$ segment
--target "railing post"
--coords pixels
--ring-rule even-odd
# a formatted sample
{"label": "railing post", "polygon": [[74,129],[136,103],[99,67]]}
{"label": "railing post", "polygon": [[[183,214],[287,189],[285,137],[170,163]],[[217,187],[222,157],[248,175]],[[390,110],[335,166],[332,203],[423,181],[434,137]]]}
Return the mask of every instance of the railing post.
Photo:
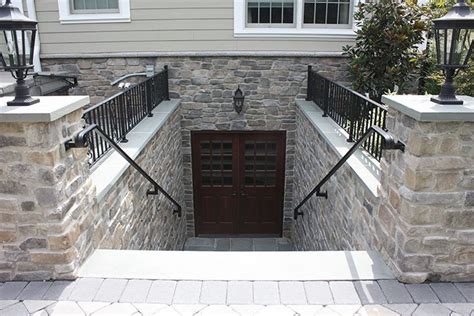
{"label": "railing post", "polygon": [[312,101],[314,96],[313,96],[312,92],[312,88],[313,84],[312,67],[311,65],[308,65],[307,76],[307,92],[306,101]]}
{"label": "railing post", "polygon": [[121,94],[119,98],[119,108],[121,113],[120,118],[120,123],[122,130],[123,136],[122,134],[121,142],[128,142],[126,135],[128,131],[127,130],[127,119],[128,115],[126,105],[126,98],[124,94]]}
{"label": "railing post", "polygon": [[324,79],[323,82],[323,98],[324,102],[323,107],[323,117],[327,117],[328,115],[329,97],[329,81]]}
{"label": "railing post", "polygon": [[353,99],[351,96],[349,104],[349,115],[350,125],[348,133],[349,133],[349,137],[347,140],[347,142],[354,142],[354,135],[356,120],[356,114],[355,116],[356,110],[356,105],[353,101]]}
{"label": "railing post", "polygon": [[153,84],[153,79],[148,79],[146,82],[145,86],[146,94],[146,100],[148,112],[148,117],[153,117],[153,113],[152,112],[153,108],[152,91],[153,87],[152,82]]}
{"label": "railing post", "polygon": [[165,100],[170,100],[169,91],[169,70],[168,65],[166,65],[164,66],[165,76],[164,82],[165,94]]}

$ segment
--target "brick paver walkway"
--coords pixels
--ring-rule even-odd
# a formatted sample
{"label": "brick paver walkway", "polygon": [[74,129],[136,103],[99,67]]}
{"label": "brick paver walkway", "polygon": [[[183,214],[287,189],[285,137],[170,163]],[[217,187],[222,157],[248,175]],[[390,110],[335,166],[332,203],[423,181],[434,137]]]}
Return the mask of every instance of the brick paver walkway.
{"label": "brick paver walkway", "polygon": [[474,316],[474,283],[441,283],[410,285],[405,285],[393,280],[367,281],[309,281],[305,282],[287,281],[174,281],[83,278],[75,281],[31,282],[9,282],[0,284],[0,315],[10,316],[23,315],[178,315],[369,315],[465,315]]}

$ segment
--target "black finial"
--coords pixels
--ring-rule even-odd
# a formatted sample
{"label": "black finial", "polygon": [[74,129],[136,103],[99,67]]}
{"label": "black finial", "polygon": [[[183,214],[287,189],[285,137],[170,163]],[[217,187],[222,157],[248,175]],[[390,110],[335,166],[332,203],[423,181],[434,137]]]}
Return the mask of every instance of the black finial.
{"label": "black finial", "polygon": [[4,6],[8,6],[11,5],[11,0],[6,0]]}

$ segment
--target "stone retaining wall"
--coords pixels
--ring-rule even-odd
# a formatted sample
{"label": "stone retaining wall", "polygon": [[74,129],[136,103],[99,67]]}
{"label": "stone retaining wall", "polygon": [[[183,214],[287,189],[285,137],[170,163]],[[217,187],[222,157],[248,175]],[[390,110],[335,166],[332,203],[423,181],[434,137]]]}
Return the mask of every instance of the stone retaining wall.
{"label": "stone retaining wall", "polygon": [[[78,267],[97,248],[154,250],[159,249],[174,250],[181,249],[185,239],[185,220],[174,215],[172,206],[162,195],[146,197],[146,191],[151,187],[140,174],[130,167],[123,174],[103,200],[97,202],[95,186],[91,179],[86,148],[65,150],[64,142],[84,127],[81,109],[49,123],[0,123],[0,280],[39,280],[75,278]],[[180,113],[178,108],[168,119],[139,156],[137,161],[166,190],[182,204],[184,200],[182,177],[183,172],[181,142]],[[47,106],[48,99],[44,99],[38,106]]]}
{"label": "stone retaining wall", "polygon": [[[182,250],[186,235],[184,218],[180,218],[173,214],[175,207],[160,193],[155,196],[147,196],[146,192],[153,187],[131,165],[98,204],[98,215],[94,231],[103,237],[99,244],[99,248],[138,250]],[[178,108],[145,147],[143,151],[135,160],[158,183],[174,198],[183,206],[184,201],[183,174],[180,121],[182,116]]]}
{"label": "stone retaining wall", "polygon": [[[328,191],[328,199],[314,196],[300,209],[305,213],[295,223],[292,238],[297,250],[315,251],[328,250],[366,250],[375,249],[375,242],[371,236],[375,236],[376,229],[373,212],[377,212],[376,207],[379,203],[379,199],[372,194],[358,177],[352,168],[346,164],[323,186],[322,191]],[[308,119],[298,107],[296,123],[297,128],[296,133],[295,192],[295,205],[301,201],[340,159],[338,155],[309,119]]]}
{"label": "stone retaining wall", "polygon": [[[346,62],[345,58],[267,57],[166,57],[161,58],[119,58],[97,59],[43,59],[44,70],[59,71],[69,70],[79,74],[79,91],[88,93],[96,101],[116,91],[110,87],[110,81],[126,73],[144,71],[146,64],[153,64],[158,72],[165,65],[169,65],[170,86],[171,98],[182,98],[182,134],[184,161],[184,180],[187,229],[189,237],[194,235],[194,219],[190,131],[196,130],[287,130],[286,172],[283,235],[289,236],[292,224],[291,209],[293,202],[293,183],[295,151],[295,97],[305,98],[306,92],[306,84],[307,66],[311,64],[317,70],[324,71],[328,76],[343,83],[347,80]],[[245,105],[241,115],[233,111],[232,97],[239,84],[246,96]]]}
{"label": "stone retaining wall", "polygon": [[[380,164],[381,180],[378,199],[368,191],[352,169],[345,164],[322,189],[329,192],[329,200],[314,196],[303,206],[304,216],[297,219],[292,239],[299,250],[378,250],[399,280],[411,283],[429,281],[474,281],[474,122],[421,122],[390,108],[386,126],[392,134],[406,144],[405,152],[397,151],[384,151],[384,157]],[[296,126],[295,198],[299,201],[306,196],[339,159],[335,152],[308,118],[298,108]]]}

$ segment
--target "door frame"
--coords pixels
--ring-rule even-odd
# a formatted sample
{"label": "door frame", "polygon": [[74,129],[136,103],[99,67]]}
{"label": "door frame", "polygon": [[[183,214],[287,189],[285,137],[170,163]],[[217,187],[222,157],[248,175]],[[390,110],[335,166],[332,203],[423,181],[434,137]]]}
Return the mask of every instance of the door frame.
{"label": "door frame", "polygon": [[[282,170],[278,170],[278,173],[281,174],[281,178],[279,186],[281,187],[281,195],[279,203],[278,218],[279,233],[271,236],[276,236],[283,237],[284,206],[286,183],[285,179],[286,171],[286,161],[287,139],[287,131],[283,130],[250,130],[240,131],[212,130],[198,130],[190,132],[191,136],[191,161],[193,186],[192,190],[193,194],[193,203],[194,225],[195,236],[209,236],[209,234],[201,233],[198,223],[200,214],[196,209],[197,204],[196,201],[197,198],[196,191],[198,187],[200,177],[195,171],[199,169],[198,164],[198,160],[194,158],[196,152],[195,149],[199,145],[197,136],[204,134],[212,134],[216,135],[223,134],[231,135],[250,134],[270,134],[279,135],[282,141],[283,147],[281,150],[282,160]],[[256,236],[262,237],[271,235],[265,234],[257,234]],[[230,236],[249,236],[251,235],[237,234],[236,234]],[[240,152],[238,152],[238,159],[240,159]],[[240,148],[240,141],[238,145]],[[221,236],[216,234],[215,236]]]}

